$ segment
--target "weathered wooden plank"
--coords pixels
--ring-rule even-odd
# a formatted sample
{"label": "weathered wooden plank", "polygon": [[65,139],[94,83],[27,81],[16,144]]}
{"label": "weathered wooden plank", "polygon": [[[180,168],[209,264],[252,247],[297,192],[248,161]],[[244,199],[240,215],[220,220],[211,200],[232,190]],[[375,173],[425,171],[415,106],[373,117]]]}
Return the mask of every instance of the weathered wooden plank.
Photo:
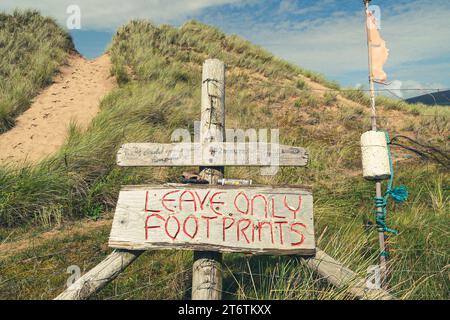
{"label": "weathered wooden plank", "polygon": [[109,241],[111,247],[132,250],[163,249],[188,249],[204,251],[237,252],[256,254],[287,255],[312,255],[315,251],[313,216],[313,199],[311,190],[294,186],[289,187],[247,186],[167,185],[165,186],[134,186],[124,187],[120,193]]}
{"label": "weathered wooden plank", "polygon": [[117,164],[124,167],[129,166],[306,166],[308,163],[308,153],[304,148],[298,147],[293,147],[284,145],[260,143],[239,143],[228,142],[224,143],[213,143],[209,144],[193,143],[160,144],[152,143],[134,143],[124,144],[117,153]]}
{"label": "weathered wooden plank", "polygon": [[[330,283],[338,288],[348,288],[349,294],[358,299],[377,300],[392,300],[396,298],[384,289],[370,290],[365,287],[365,279],[361,278],[354,272],[343,265],[343,264],[329,256],[324,252],[317,248],[315,257],[305,258],[304,260],[307,266],[313,271],[317,273]],[[110,282],[116,277],[130,264],[145,251],[137,251],[115,250],[97,266],[84,275],[75,283],[54,299],[57,300],[82,300],[87,299],[93,294],[98,291]],[[198,259],[204,264],[200,266],[207,271],[211,268],[211,264],[208,259]],[[217,275],[214,275],[209,282],[210,286],[212,282],[217,281]],[[207,290],[198,290],[202,292]]]}
{"label": "weathered wooden plank", "polygon": [[72,285],[59,295],[55,300],[84,300],[89,298],[93,294],[100,290],[119,275],[127,267],[145,251],[115,250],[99,264],[80,278]]}
{"label": "weathered wooden plank", "polygon": [[350,295],[359,299],[370,300],[391,300],[395,299],[390,293],[383,289],[368,289],[366,285],[366,280],[360,277],[354,272],[322,251],[317,249],[315,257],[304,259],[308,267],[326,279],[331,284],[338,288],[346,288]]}

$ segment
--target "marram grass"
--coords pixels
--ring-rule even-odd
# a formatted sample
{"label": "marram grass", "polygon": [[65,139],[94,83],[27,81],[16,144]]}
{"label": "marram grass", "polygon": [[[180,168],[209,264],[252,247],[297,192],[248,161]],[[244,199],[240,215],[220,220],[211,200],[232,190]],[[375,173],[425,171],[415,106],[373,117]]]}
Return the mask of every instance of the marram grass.
{"label": "marram grass", "polygon": [[[75,234],[65,231],[64,227],[81,218],[100,219],[114,209],[120,184],[176,182],[183,169],[157,168],[118,168],[115,164],[115,155],[120,145],[127,142],[170,142],[170,133],[177,128],[186,128],[193,132],[193,122],[200,117],[201,66],[206,58],[219,58],[227,63],[226,121],[229,128],[280,128],[281,143],[306,147],[311,153],[311,164],[306,168],[283,168],[274,176],[262,177],[257,168],[226,168],[227,177],[251,179],[262,184],[308,184],[313,187],[316,234],[320,248],[364,277],[370,266],[377,263],[378,245],[373,212],[374,185],[361,178],[359,139],[362,132],[369,129],[370,113],[363,101],[359,104],[343,99],[341,95],[324,95],[311,90],[306,81],[318,81],[332,89],[336,86],[280,59],[236,36],[227,36],[217,29],[192,21],[176,29],[166,25],[158,27],[147,21],[132,21],[119,29],[109,50],[114,66],[112,71],[121,84],[102,101],[100,112],[86,131],[80,131],[74,123],[65,145],[58,153],[35,166],[2,167],[0,171],[0,239],[7,242],[12,232],[29,234],[35,228],[62,225],[61,239],[45,241],[36,247],[23,250],[0,262],[0,272],[5,278],[17,280],[0,282],[0,298],[53,298],[63,290],[67,276],[64,272],[68,265],[77,264],[86,272],[110,252],[106,245],[109,230],[107,226],[94,232]],[[400,231],[400,235],[389,237],[388,242],[391,249],[389,289],[399,299],[448,299],[449,277],[448,172],[443,168],[416,158],[402,158],[404,150],[393,149],[394,155],[400,159],[395,164],[398,183],[406,184],[410,190],[410,200],[401,206],[390,204],[388,211],[388,224]],[[225,254],[224,259],[224,299],[351,299],[346,288],[336,289],[307,269],[301,259],[293,257],[248,257],[238,254]],[[145,299],[190,298],[192,252],[170,251],[147,253],[102,291],[92,298],[111,299]],[[430,121],[426,111],[407,106],[393,109],[381,106],[382,124],[392,135],[408,132],[425,141],[441,144],[441,149],[448,149],[448,127]],[[439,108],[440,117],[448,117],[448,112]],[[365,99],[358,92],[351,100]]]}
{"label": "marram grass", "polygon": [[43,88],[51,83],[52,77],[73,49],[73,45],[69,34],[61,29],[53,19],[41,16],[38,12],[30,10],[23,11],[17,10],[10,14],[0,13],[0,133],[7,131],[14,126],[16,117],[30,106],[32,98]]}

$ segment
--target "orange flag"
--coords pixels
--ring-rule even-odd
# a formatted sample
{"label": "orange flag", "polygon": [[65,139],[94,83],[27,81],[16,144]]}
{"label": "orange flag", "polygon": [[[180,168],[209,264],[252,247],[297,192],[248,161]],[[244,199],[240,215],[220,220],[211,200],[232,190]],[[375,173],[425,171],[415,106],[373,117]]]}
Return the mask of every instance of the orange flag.
{"label": "orange flag", "polygon": [[383,69],[383,67],[387,60],[388,59],[389,51],[386,47],[386,43],[381,37],[378,30],[378,27],[375,16],[369,11],[366,11],[367,15],[367,24],[369,47],[371,57],[372,73],[372,78],[374,82],[385,84],[387,80],[387,76]]}

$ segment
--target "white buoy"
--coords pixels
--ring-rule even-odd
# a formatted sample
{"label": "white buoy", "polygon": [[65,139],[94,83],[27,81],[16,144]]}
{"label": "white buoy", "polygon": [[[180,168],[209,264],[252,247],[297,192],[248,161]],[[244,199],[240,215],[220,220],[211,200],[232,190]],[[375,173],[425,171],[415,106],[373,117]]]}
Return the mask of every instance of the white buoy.
{"label": "white buoy", "polygon": [[387,142],[385,133],[377,131],[369,131],[364,133],[361,137],[362,161],[364,178],[370,180],[382,180],[389,179],[391,175]]}

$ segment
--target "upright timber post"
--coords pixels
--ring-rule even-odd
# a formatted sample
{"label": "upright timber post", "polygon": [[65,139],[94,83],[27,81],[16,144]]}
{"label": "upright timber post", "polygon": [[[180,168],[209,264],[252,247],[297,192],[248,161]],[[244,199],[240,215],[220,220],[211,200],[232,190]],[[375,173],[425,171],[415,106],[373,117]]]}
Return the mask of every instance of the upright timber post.
{"label": "upright timber post", "polygon": [[[200,141],[206,148],[208,143],[220,142],[224,142],[225,132],[225,63],[216,59],[208,59],[203,63],[201,106],[201,116]],[[195,251],[194,255],[192,289],[192,300],[220,300],[222,293],[222,254],[217,252],[203,251]],[[219,179],[224,177],[224,167],[200,167],[200,176],[211,184],[217,184]],[[207,151],[203,146],[201,151],[204,156]]]}
{"label": "upright timber post", "polygon": [[[304,257],[307,266],[337,288],[349,288],[348,293],[356,298],[365,299],[393,299],[385,290],[367,290],[364,280],[316,247],[313,216],[313,197],[309,188],[305,189],[301,186],[280,187],[272,186],[230,186],[226,187],[165,184],[161,185],[123,186],[119,194],[108,244],[116,250],[103,261],[86,274],[57,298],[71,300],[88,298],[115,278],[145,250],[162,250],[169,249],[202,250],[194,253],[192,292],[192,299],[221,299],[222,281],[221,252],[240,252],[258,254],[291,255],[298,254]],[[251,166],[268,166],[264,160],[251,164],[247,157],[246,161],[231,163],[221,160],[217,153],[222,153],[235,155],[238,151],[233,145],[219,144],[224,141],[225,125],[225,67],[223,62],[216,60],[208,60],[204,63],[202,89],[201,142],[189,146],[191,151],[201,146],[202,157],[185,157],[176,144],[138,143],[128,143],[122,146],[117,155],[117,165],[125,167],[150,167],[199,166],[202,178],[208,180],[210,184],[217,184],[217,180],[224,175],[224,165]],[[229,212],[238,219],[243,218],[260,229],[260,224],[287,223],[305,229],[303,233],[296,229],[280,228],[279,242],[259,239],[258,244],[239,240],[235,232],[230,231],[230,237],[224,238],[222,219],[211,220],[212,237],[208,237],[209,223],[190,234],[186,228],[176,242],[172,235],[177,238],[179,229],[172,223],[169,227],[170,211],[164,204],[166,195],[173,194],[174,190],[178,192],[183,190],[200,194],[205,204],[199,212],[207,218],[215,218],[217,207],[210,204],[220,204],[224,212]],[[263,220],[256,216],[236,212],[236,198],[243,192],[252,198],[263,193],[272,195],[272,212],[283,210],[289,215],[267,217]],[[303,148],[288,146],[280,146],[279,166],[305,166],[308,162],[308,152]],[[192,213],[191,207],[183,209],[174,205],[178,217],[183,219],[185,225]],[[205,201],[211,191],[215,194],[222,193],[216,201]],[[165,200],[177,202],[185,192],[180,192],[176,201],[174,197]],[[291,207],[295,200],[300,201],[297,209]],[[282,241],[284,235],[289,237],[290,241]],[[185,150],[186,145],[181,143],[181,150]],[[301,239],[302,243],[294,242]],[[316,251],[316,257],[311,256]],[[204,250],[217,250],[212,252]]]}

